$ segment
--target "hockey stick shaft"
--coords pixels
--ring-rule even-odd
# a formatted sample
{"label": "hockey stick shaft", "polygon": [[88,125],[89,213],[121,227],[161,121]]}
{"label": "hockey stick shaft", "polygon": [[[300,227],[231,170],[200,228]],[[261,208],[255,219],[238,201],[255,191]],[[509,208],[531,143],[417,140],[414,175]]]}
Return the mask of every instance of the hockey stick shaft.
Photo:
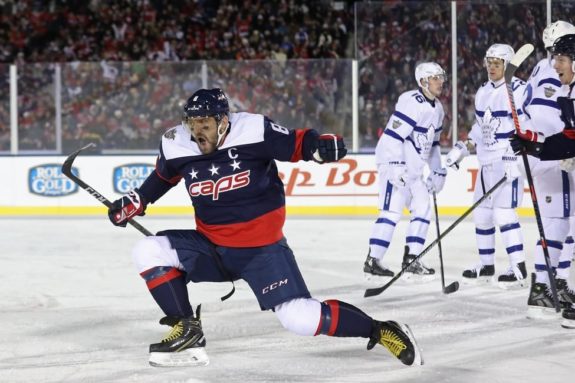
{"label": "hockey stick shaft", "polygon": [[438,241],[437,245],[438,245],[439,258],[440,262],[440,271],[441,275],[442,289],[445,290],[445,285],[444,266],[443,262],[442,251],[441,240],[439,239],[441,235],[440,231],[439,222],[437,202],[436,194],[437,193],[433,192],[433,200],[435,215],[436,230],[437,234]]}
{"label": "hockey stick shaft", "polygon": [[[560,305],[549,253],[537,198],[532,175],[527,155],[523,150],[521,155],[525,170],[532,202],[536,219],[540,240],[541,247],[543,251],[549,279],[549,283],[552,294],[556,312],[560,312]],[[514,125],[516,132],[519,133],[521,129],[513,94],[512,81],[513,75],[520,64],[530,55],[534,48],[531,44],[524,44],[517,52],[505,69],[505,82]]]}
{"label": "hockey stick shaft", "polygon": [[[95,147],[97,145],[91,143],[77,150],[69,155],[64,162],[61,169],[63,174],[64,174],[80,187],[86,191],[92,196],[99,201],[104,205],[109,208],[112,206],[112,202],[111,202],[105,197],[89,185],[72,173],[72,165],[74,161],[78,154],[84,150]],[[152,236],[153,234],[133,219],[128,220],[128,222],[131,225],[146,236]]]}
{"label": "hockey stick shaft", "polygon": [[405,266],[389,281],[383,286],[377,288],[367,289],[364,294],[364,297],[369,297],[379,295],[395,282],[413,263],[417,261],[423,256],[457,226],[464,219],[486,199],[500,186],[508,179],[505,176],[500,180],[479,199],[442,233],[438,237],[438,238],[428,245],[421,253]]}

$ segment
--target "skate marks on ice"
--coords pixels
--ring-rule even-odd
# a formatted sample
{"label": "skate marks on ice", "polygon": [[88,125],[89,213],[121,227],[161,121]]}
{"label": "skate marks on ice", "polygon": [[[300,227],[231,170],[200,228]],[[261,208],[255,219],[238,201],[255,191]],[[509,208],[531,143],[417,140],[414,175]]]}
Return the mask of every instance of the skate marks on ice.
{"label": "skate marks on ice", "polygon": [[[230,289],[227,284],[188,285],[193,304],[203,303],[203,323],[211,365],[197,368],[153,368],[148,365],[148,345],[161,339],[169,329],[156,323],[162,316],[130,262],[131,245],[142,236],[134,230],[111,227],[105,219],[34,219],[0,220],[0,233],[12,233],[3,239],[0,300],[0,381],[5,382],[173,382],[419,382],[547,381],[570,380],[575,331],[562,329],[557,321],[533,321],[525,318],[528,289],[504,291],[494,286],[462,286],[455,294],[442,294],[440,279],[422,284],[396,283],[378,297],[364,299],[362,295],[366,285],[362,269],[372,220],[288,220],[285,232],[311,292],[318,300],[337,298],[354,304],[379,320],[391,319],[409,324],[422,349],[426,364],[420,367],[404,367],[382,347],[366,351],[367,339],[295,336],[284,330],[271,312],[261,312],[247,285],[240,281],[235,296],[223,303],[218,299]],[[442,242],[448,280],[460,280],[461,271],[473,261],[473,227],[463,226],[453,231],[457,238],[447,237]],[[168,227],[185,227],[191,224],[187,220],[149,219],[144,223],[153,231]],[[400,237],[396,248],[390,249],[389,267],[397,268],[401,261]],[[537,236],[534,223],[522,222],[526,238]],[[433,250],[424,258],[427,264],[437,267],[438,259]],[[507,261],[498,249],[497,268],[504,271]]]}

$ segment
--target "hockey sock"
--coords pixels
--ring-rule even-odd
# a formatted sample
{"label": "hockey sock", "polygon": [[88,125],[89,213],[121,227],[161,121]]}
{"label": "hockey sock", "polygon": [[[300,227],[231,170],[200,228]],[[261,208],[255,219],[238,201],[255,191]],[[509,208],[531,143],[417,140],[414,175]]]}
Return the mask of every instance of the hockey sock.
{"label": "hockey sock", "polygon": [[492,222],[492,210],[487,208],[478,207],[474,212],[473,215],[475,226],[476,240],[478,251],[482,265],[494,265],[495,249],[495,228]]}
{"label": "hockey sock", "polygon": [[185,278],[185,273],[173,267],[160,266],[149,269],[140,274],[145,280],[149,290],[155,300],[166,316],[178,317],[189,317],[193,315],[193,311],[189,301]]}
{"label": "hockey sock", "polygon": [[369,338],[371,334],[373,319],[355,306],[338,300],[328,300],[321,303],[321,316],[315,336],[321,334],[338,337],[358,337]]}
{"label": "hockey sock", "polygon": [[397,223],[402,215],[397,213],[386,211],[381,211],[379,216],[372,228],[372,233],[369,240],[370,248],[370,256],[381,260],[385,254],[389,246]]}
{"label": "hockey sock", "polygon": [[513,223],[503,225],[499,227],[501,233],[504,246],[509,257],[510,262],[511,266],[525,261],[525,258],[523,250],[523,242],[520,225],[517,221]]}
{"label": "hockey sock", "polygon": [[569,280],[569,271],[571,266],[571,262],[573,255],[574,241],[572,236],[568,236],[563,244],[563,248],[560,255],[557,270],[557,277],[559,278]]}
{"label": "hockey sock", "polygon": [[419,255],[425,242],[425,240],[430,222],[429,220],[421,217],[415,217],[411,219],[407,230],[406,243],[410,250],[410,254]]}

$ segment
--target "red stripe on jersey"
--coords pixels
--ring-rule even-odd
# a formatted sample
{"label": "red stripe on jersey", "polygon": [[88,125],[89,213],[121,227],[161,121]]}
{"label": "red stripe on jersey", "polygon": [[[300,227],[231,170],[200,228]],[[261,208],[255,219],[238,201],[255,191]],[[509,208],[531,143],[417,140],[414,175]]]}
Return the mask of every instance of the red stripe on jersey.
{"label": "red stripe on jersey", "polygon": [[161,174],[157,169],[155,169],[155,173],[163,180],[173,185],[175,185],[181,180],[182,176],[180,175],[175,176],[169,179],[168,179]]}
{"label": "red stripe on jersey", "polygon": [[204,235],[213,243],[220,246],[235,247],[256,247],[265,246],[276,242],[283,238],[283,234],[282,230],[285,219],[285,206],[279,208],[249,221],[239,223],[215,225],[206,224],[196,217],[196,226],[198,231]]}
{"label": "red stripe on jersey", "polygon": [[336,300],[328,300],[323,302],[327,304],[330,306],[331,312],[331,320],[330,327],[327,334],[326,335],[330,336],[334,335],[338,325],[339,319],[339,302]]}
{"label": "red stripe on jersey", "polygon": [[563,133],[566,137],[570,139],[575,140],[575,129],[565,129],[564,128]]}
{"label": "red stripe on jersey", "polygon": [[298,129],[294,131],[296,135],[295,140],[295,146],[294,151],[290,160],[290,162],[297,162],[301,160],[302,160],[303,154],[302,156],[303,142],[304,137],[305,133],[310,129]]}
{"label": "red stripe on jersey", "polygon": [[[178,277],[182,275],[181,271],[175,268],[172,268],[171,270],[164,274],[154,279],[147,281],[146,282],[148,289],[151,290],[158,286]],[[148,272],[146,271],[140,274],[143,276]]]}

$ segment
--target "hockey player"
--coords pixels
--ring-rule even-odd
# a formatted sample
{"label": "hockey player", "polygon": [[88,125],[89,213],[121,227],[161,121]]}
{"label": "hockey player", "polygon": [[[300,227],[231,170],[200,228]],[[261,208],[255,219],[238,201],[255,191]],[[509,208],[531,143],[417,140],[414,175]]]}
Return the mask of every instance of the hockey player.
{"label": "hockey player", "polygon": [[311,297],[292,252],[282,232],[285,216],[285,197],[284,186],[278,175],[275,160],[296,162],[301,160],[321,163],[339,161],[347,152],[342,138],[331,134],[319,135],[314,129],[290,130],[259,114],[230,113],[226,95],[218,88],[197,90],[185,103],[183,122],[163,135],[155,170],[140,187],[114,202],[108,216],[114,225],[124,226],[131,217],[144,214],[148,204],[155,202],[183,179],[195,209],[196,230],[165,230],[139,241],[133,249],[133,259],[152,296],[166,316],[159,323],[173,326],[172,330],[160,343],[150,344],[149,363],[154,366],[182,366],[205,365],[209,361],[205,350],[206,342],[200,320],[200,306],[193,312],[186,286],[187,282],[220,282],[242,279],[246,281],[254,293],[262,310],[272,310],[285,328],[299,335],[320,335],[369,338],[367,348],[371,349],[379,342],[405,365],[422,364],[421,353],[408,326],[392,321],[377,321],[350,304],[337,300],[319,301]]}
{"label": "hockey player", "polygon": [[[462,272],[464,282],[475,282],[479,280],[490,280],[495,274],[495,225],[499,228],[509,259],[509,269],[498,277],[498,285],[504,289],[514,285],[525,285],[526,271],[522,234],[516,209],[521,204],[523,195],[523,178],[520,173],[517,160],[509,145],[509,138],[513,135],[514,129],[504,78],[504,70],[514,54],[513,48],[505,44],[494,44],[487,49],[484,59],[488,80],[478,90],[475,96],[475,109],[476,121],[473,125],[466,142],[457,142],[447,156],[446,165],[456,168],[463,157],[467,156],[471,147],[475,147],[479,164],[478,180],[475,185],[474,201],[478,200],[500,180],[506,175],[506,182],[478,207],[473,212],[480,263]],[[517,78],[513,78],[512,87],[517,98],[523,95],[525,83]]]}
{"label": "hockey player", "polygon": [[[411,215],[406,237],[402,267],[410,263],[420,253],[425,242],[431,214],[429,193],[439,193],[443,188],[447,172],[441,162],[439,141],[444,115],[443,107],[438,98],[441,94],[445,78],[445,71],[436,62],[427,62],[417,65],[415,72],[418,89],[405,92],[400,95],[394,112],[376,146],[376,160],[379,178],[379,216],[373,226],[369,242],[369,252],[364,264],[364,272],[368,275],[391,277],[395,274],[384,265],[382,261],[390,245],[396,225],[401,217],[404,207],[408,207]],[[435,271],[417,260],[405,272],[405,277],[429,280],[433,278]],[[424,175],[427,166],[430,175],[425,180]]]}
{"label": "hockey player", "polygon": [[[516,134],[512,140],[513,149],[517,152],[524,152],[537,157],[544,161],[565,159],[575,157],[575,151],[575,34],[568,34],[556,39],[551,49],[554,61],[553,66],[562,85],[560,95],[556,100],[561,113],[561,119],[563,123],[563,130],[546,138],[544,135],[534,130],[526,129]],[[575,306],[571,306],[564,309],[562,315],[564,319],[562,327],[575,328]]]}
{"label": "hockey player", "polygon": [[[575,294],[570,288],[568,282],[570,264],[573,253],[572,238],[568,237],[570,218],[573,222],[575,196],[573,170],[574,161],[570,160],[554,161],[542,161],[530,155],[529,163],[539,203],[539,207],[551,263],[556,273],[555,283],[561,304],[566,307],[575,302]],[[555,70],[550,56],[541,60],[534,69],[527,83],[525,90],[524,110],[528,119],[521,124],[522,128],[535,129],[547,136],[561,132],[564,126],[557,103],[557,98],[561,91],[561,83]],[[531,288],[528,300],[528,318],[555,317],[554,303],[550,293],[548,272],[541,244],[538,240],[535,253],[535,282],[531,284]],[[564,21],[557,21],[548,25],[543,32],[543,41],[546,49],[551,49],[555,40],[564,35],[575,32],[575,27]]]}

